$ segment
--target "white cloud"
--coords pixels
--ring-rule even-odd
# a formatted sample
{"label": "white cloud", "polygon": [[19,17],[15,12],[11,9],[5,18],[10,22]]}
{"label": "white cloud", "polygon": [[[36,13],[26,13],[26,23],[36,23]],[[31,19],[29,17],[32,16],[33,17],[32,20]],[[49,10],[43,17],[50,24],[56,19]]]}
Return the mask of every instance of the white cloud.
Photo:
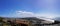
{"label": "white cloud", "polygon": [[25,11],[17,11],[17,13],[16,13],[18,17],[34,17],[36,15],[34,13]]}
{"label": "white cloud", "polygon": [[23,11],[16,11],[16,16],[19,17],[38,17],[38,18],[42,17],[49,18],[53,18],[57,16],[53,14],[44,13],[46,14],[41,13],[41,14],[31,12]]}

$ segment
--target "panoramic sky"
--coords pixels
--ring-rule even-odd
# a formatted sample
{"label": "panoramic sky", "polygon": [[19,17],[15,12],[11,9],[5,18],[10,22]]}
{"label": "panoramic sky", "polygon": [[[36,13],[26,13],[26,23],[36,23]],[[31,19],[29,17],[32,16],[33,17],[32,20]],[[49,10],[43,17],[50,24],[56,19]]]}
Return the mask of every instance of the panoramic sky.
{"label": "panoramic sky", "polygon": [[60,17],[60,1],[58,0],[0,0],[0,16],[7,17],[36,17],[34,16],[38,17],[42,17],[42,16],[47,18]]}

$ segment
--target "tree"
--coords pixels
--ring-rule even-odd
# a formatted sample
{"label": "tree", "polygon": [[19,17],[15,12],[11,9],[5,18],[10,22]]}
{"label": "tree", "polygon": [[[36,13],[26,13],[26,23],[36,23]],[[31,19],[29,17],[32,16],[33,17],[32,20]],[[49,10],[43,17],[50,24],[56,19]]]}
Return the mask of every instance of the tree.
{"label": "tree", "polygon": [[0,22],[3,22],[3,18],[1,16],[0,18]]}

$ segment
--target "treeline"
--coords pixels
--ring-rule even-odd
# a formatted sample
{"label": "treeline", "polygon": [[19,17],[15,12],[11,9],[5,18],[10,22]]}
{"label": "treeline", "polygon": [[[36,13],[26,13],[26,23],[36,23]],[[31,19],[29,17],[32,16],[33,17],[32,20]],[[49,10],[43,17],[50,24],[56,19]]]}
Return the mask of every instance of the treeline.
{"label": "treeline", "polygon": [[9,26],[11,25],[7,22],[3,21],[4,18],[2,17],[0,17],[0,26]]}

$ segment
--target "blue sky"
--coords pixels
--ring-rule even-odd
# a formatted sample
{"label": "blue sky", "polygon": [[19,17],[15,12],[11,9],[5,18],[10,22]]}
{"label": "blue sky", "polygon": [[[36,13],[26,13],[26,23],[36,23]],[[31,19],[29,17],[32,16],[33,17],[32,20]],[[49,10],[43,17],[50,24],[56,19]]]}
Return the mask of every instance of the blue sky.
{"label": "blue sky", "polygon": [[[59,0],[0,0],[0,16],[9,16],[10,18],[11,16],[19,16],[17,14],[16,11],[21,11],[19,12],[20,13],[20,12],[24,12],[25,11],[27,13],[29,12],[29,13],[32,13],[38,15],[39,14],[39,15],[45,16],[45,15],[48,16],[49,15],[49,16],[60,16],[60,1]],[[26,14],[25,14],[26,15]],[[47,15],[46,14],[47,14]]]}

